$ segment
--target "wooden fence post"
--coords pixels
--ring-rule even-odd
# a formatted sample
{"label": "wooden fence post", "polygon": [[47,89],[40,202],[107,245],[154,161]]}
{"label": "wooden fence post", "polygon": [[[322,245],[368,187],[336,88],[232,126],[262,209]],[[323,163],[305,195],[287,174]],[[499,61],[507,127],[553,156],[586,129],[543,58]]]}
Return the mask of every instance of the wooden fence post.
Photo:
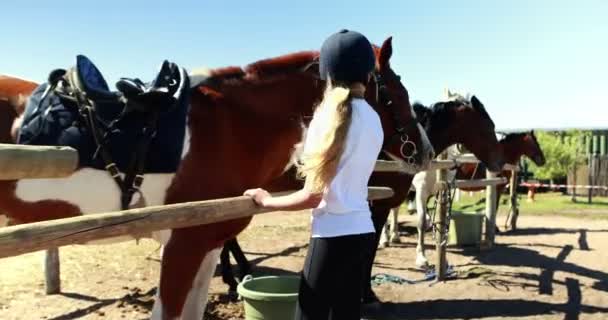
{"label": "wooden fence post", "polygon": [[[446,228],[447,214],[447,204],[446,193],[448,192],[447,187],[447,169],[438,169],[437,176],[437,185],[439,189],[440,196],[436,206],[436,221],[435,225],[437,225],[435,238],[436,238],[437,265],[436,270],[436,281],[442,281],[446,278],[447,265],[446,250],[447,240],[447,236],[444,232]],[[443,152],[439,157],[439,159],[447,159],[447,153]]]}
{"label": "wooden fence post", "polygon": [[44,266],[45,270],[45,276],[46,294],[56,294],[60,292],[61,283],[60,280],[60,263],[59,252],[58,248],[52,248],[45,251],[45,262]]}
{"label": "wooden fence post", "polygon": [[[496,206],[497,192],[496,185],[487,185],[486,188],[486,220],[485,241],[488,248],[490,248],[494,245],[496,222]],[[486,179],[496,178],[496,174],[493,173],[488,170],[486,172]]]}
{"label": "wooden fence post", "polygon": [[517,181],[518,179],[516,170],[511,170],[510,189],[510,216],[511,214],[510,229],[514,232],[517,228],[517,221],[519,213],[519,209],[517,199]]}

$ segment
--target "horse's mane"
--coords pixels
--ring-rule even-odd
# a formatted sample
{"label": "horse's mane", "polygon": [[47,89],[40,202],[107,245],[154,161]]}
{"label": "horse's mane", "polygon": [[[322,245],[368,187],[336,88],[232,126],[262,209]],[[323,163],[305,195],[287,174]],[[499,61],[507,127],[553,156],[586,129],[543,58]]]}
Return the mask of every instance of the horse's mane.
{"label": "horse's mane", "polygon": [[[458,98],[445,101],[440,101],[428,107],[416,101],[412,106],[417,117],[425,129],[429,130],[431,125],[439,127],[445,127],[449,125],[450,118],[449,120],[448,114],[455,109],[462,106],[469,108],[473,108],[472,104],[462,96]],[[484,110],[479,110],[482,116],[493,122],[488,113]]]}
{"label": "horse's mane", "polygon": [[513,140],[517,140],[522,139],[527,135],[531,133],[529,132],[518,132],[514,133],[510,133],[505,135],[505,136],[499,141],[504,143],[508,142],[512,142]]}
{"label": "horse's mane", "polygon": [[250,75],[255,75],[258,77],[268,76],[285,73],[297,72],[313,63],[319,55],[319,52],[313,51],[302,51],[268,59],[260,60],[250,64],[245,67],[245,72]]}
{"label": "horse's mane", "polygon": [[[210,76],[210,80],[215,81],[258,79],[298,72],[305,71],[308,67],[312,66],[319,56],[319,51],[311,51],[301,51],[256,61],[243,67],[233,66],[218,68],[204,71]],[[372,46],[377,57],[380,52],[380,47],[373,45]]]}
{"label": "horse's mane", "polygon": [[446,101],[456,101],[464,103],[469,103],[471,99],[471,95],[470,93],[462,94],[451,90],[446,88],[445,91]]}
{"label": "horse's mane", "polygon": [[263,59],[249,64],[244,67],[233,66],[218,68],[207,71],[212,81],[225,81],[234,80],[257,79],[275,76],[276,75],[285,74],[303,71],[314,63],[320,53],[316,51],[302,51],[271,58]]}

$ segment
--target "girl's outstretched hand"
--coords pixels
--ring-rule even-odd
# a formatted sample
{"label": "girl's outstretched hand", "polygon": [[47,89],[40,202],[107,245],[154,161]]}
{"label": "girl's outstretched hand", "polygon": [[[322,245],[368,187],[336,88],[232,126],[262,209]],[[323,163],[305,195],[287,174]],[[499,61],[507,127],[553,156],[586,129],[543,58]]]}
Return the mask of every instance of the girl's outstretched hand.
{"label": "girl's outstretched hand", "polygon": [[264,203],[267,199],[272,198],[271,194],[269,193],[265,190],[261,188],[256,188],[254,189],[249,189],[245,191],[243,195],[247,196],[252,198],[256,204],[263,207]]}

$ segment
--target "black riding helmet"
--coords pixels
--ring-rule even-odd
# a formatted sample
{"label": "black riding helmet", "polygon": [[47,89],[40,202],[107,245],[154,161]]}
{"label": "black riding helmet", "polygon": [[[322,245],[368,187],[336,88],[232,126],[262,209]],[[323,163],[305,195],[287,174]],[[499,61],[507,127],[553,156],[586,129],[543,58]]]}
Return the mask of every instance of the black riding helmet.
{"label": "black riding helmet", "polygon": [[344,29],[328,37],[323,44],[320,53],[319,69],[321,79],[327,80],[328,75],[334,83],[335,82],[350,84],[350,83],[359,82],[366,84],[368,80],[368,74],[374,70],[375,66],[375,55],[372,47],[367,38],[358,32]]}

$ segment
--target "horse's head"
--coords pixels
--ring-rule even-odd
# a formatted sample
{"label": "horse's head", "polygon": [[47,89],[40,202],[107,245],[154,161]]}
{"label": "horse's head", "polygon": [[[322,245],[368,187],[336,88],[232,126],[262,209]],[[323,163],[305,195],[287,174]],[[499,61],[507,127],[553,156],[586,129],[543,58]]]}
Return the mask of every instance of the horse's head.
{"label": "horse's head", "polygon": [[483,105],[474,95],[469,99],[460,96],[450,97],[449,101],[440,102],[435,104],[431,110],[420,105],[415,105],[416,111],[425,127],[433,144],[437,150],[443,150],[452,144],[459,143],[472,153],[487,166],[490,171],[500,172],[505,162],[501,148],[497,140],[493,122]]}
{"label": "horse's head", "polygon": [[524,155],[531,159],[537,166],[543,166],[546,162],[544,154],[538,142],[533,130],[528,132],[518,133],[513,133],[509,134],[502,140],[500,142],[503,146],[505,156],[513,159],[507,159],[510,163],[515,164],[523,154]]}
{"label": "horse's head", "polygon": [[434,150],[422,126],[418,124],[415,114],[410,104],[408,91],[403,85],[399,76],[393,71],[390,65],[390,59],[392,55],[392,38],[388,37],[380,48],[375,48],[377,61],[376,69],[372,78],[368,85],[366,93],[366,99],[379,114],[384,130],[384,139],[383,151],[396,160],[404,161],[415,166],[417,171],[422,170],[427,167],[430,162],[434,157]]}
{"label": "horse's head", "polygon": [[543,166],[546,162],[544,154],[538,142],[533,130],[529,131],[531,132],[527,132],[524,138],[525,145],[524,154],[528,157],[538,166]]}
{"label": "horse's head", "polygon": [[472,135],[467,137],[468,139],[462,143],[480,160],[485,164],[490,171],[497,172],[501,172],[505,163],[502,151],[497,141],[494,123],[481,102],[477,97],[473,95],[470,100],[470,107],[462,107],[460,117],[462,124],[462,128],[469,131]]}

